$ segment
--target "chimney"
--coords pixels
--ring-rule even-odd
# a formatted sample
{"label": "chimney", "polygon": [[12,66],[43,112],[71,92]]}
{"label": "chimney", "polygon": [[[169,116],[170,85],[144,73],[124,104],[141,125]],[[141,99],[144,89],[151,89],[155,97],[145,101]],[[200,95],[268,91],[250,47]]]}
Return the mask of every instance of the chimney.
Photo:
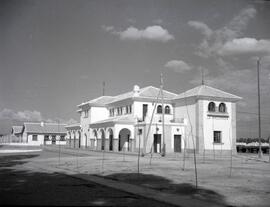
{"label": "chimney", "polygon": [[43,126],[44,128],[44,122],[42,120],[40,124],[42,128]]}
{"label": "chimney", "polygon": [[140,91],[140,87],[138,85],[134,85],[133,90],[133,94],[134,92],[133,96],[138,96]]}

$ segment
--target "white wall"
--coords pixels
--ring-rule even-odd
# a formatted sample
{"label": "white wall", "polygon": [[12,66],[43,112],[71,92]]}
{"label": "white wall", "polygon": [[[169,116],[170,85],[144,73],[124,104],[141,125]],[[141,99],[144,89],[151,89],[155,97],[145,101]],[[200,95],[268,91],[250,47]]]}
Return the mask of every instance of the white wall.
{"label": "white wall", "polygon": [[[194,142],[195,145],[196,127],[196,104],[197,104],[194,100],[192,101],[188,101],[186,107],[185,103],[176,103],[175,106],[175,118],[178,119],[185,118],[186,122],[187,120],[186,134],[185,139],[186,137],[186,144],[187,149],[194,149],[193,144],[192,138],[192,134],[193,134]],[[192,132],[191,130],[192,128]]]}
{"label": "white wall", "polygon": [[[202,100],[203,106],[203,134],[205,139],[204,141],[204,145],[206,150],[229,150],[231,149],[232,135],[232,111],[231,104],[232,103],[228,102],[212,101],[216,104],[217,107],[220,103],[225,103],[227,108],[228,117],[218,117],[208,116],[208,105],[211,101],[204,100],[203,102]],[[213,144],[213,131],[222,131],[222,135],[221,140],[222,144]]]}
{"label": "white wall", "polygon": [[37,141],[33,141],[33,135],[28,135],[28,141],[29,145],[43,145],[44,143],[44,135],[37,135]]}
{"label": "white wall", "polygon": [[[140,119],[142,119],[143,108],[143,104],[147,104],[148,106],[148,111],[145,120],[146,122],[150,122],[154,107],[155,107],[155,103],[153,102],[144,102],[134,101],[134,108],[133,106],[134,112],[134,117],[136,117],[136,116]],[[170,114],[164,114],[165,123],[166,122],[170,122],[170,120],[172,120],[174,116],[173,115],[173,108],[171,104],[165,104],[164,103],[164,108],[168,105],[170,108]],[[153,122],[157,122],[160,120],[162,120],[162,114],[155,113],[157,112],[157,106],[162,104],[160,103],[159,102],[156,106],[154,113],[153,120]]]}

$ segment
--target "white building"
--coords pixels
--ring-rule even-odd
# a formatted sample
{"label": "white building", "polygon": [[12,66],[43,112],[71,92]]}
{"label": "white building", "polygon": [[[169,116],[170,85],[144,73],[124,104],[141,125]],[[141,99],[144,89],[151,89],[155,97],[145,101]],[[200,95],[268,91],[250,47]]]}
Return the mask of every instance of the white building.
{"label": "white building", "polygon": [[[13,127],[14,133],[16,136],[21,137],[21,142],[24,143],[31,145],[53,145],[55,144],[66,145],[66,134],[67,132],[65,128],[65,124],[52,123],[36,122],[25,122],[20,128],[18,127]],[[20,129],[20,133],[19,134],[18,129]]]}
{"label": "white building", "polygon": [[[201,85],[178,95],[165,90],[163,90],[164,103],[162,109],[162,102],[160,94],[160,89],[152,86],[141,88],[135,85],[132,91],[116,96],[104,96],[88,101],[77,106],[80,114],[80,145],[84,147],[88,147],[92,149],[114,151],[136,151],[140,148],[143,153],[155,152],[160,153],[164,145],[167,153],[180,152],[185,148],[192,151],[195,148],[197,152],[220,150],[235,150],[236,130],[236,102],[242,98],[205,85]],[[162,110],[164,110],[164,139],[162,135]]]}

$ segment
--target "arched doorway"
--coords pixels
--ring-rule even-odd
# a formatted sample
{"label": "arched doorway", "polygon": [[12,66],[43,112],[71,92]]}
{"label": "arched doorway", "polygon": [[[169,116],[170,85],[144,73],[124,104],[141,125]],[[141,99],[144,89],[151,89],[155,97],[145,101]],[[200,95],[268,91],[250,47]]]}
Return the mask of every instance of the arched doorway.
{"label": "arched doorway", "polygon": [[109,150],[112,151],[113,151],[113,130],[111,129],[109,129]]}
{"label": "arched doorway", "polygon": [[130,150],[129,144],[130,138],[131,133],[129,129],[124,128],[122,129],[121,129],[119,133],[119,137],[118,150],[121,151],[123,150],[128,151]]}
{"label": "arched doorway", "polygon": [[94,146],[96,150],[97,144],[97,139],[98,133],[97,135],[97,130],[95,130],[93,131],[94,139]]}
{"label": "arched doorway", "polygon": [[81,133],[82,132],[78,131],[78,146],[80,149],[81,145]]}
{"label": "arched doorway", "polygon": [[105,133],[103,129],[101,129],[101,150],[105,150]]}
{"label": "arched doorway", "polygon": [[85,138],[85,148],[87,148],[87,134],[86,133],[84,134]]}

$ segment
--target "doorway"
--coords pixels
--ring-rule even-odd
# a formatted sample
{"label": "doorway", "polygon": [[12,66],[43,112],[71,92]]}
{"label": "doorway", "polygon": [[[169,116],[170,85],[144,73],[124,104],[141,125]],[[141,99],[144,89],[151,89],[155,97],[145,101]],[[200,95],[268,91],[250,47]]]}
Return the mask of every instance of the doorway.
{"label": "doorway", "polygon": [[181,152],[181,135],[174,135],[174,152]]}
{"label": "doorway", "polygon": [[160,153],[161,151],[161,134],[154,134],[154,143],[153,141],[154,149],[154,153]]}

